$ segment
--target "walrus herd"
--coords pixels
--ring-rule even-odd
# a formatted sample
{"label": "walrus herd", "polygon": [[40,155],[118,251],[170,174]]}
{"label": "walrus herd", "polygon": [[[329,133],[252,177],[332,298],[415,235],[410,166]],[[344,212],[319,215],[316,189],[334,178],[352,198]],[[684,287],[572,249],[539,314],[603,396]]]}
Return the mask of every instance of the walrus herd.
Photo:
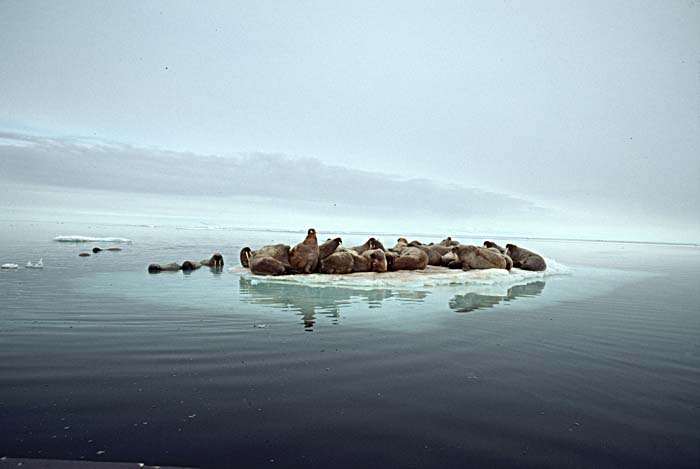
{"label": "walrus herd", "polygon": [[506,244],[505,249],[492,241],[485,241],[483,246],[463,245],[449,237],[438,243],[424,244],[417,240],[408,242],[406,238],[399,238],[393,248],[386,249],[382,243],[373,237],[368,239],[363,245],[350,248],[343,247],[341,238],[329,239],[319,245],[315,229],[311,228],[303,241],[293,247],[283,244],[266,246],[254,251],[249,247],[244,247],[240,253],[241,265],[257,275],[279,275],[316,273],[333,274],[345,274],[357,272],[380,272],[407,270],[423,270],[429,265],[465,270],[498,268],[509,270],[513,267],[533,271],[545,271],[546,263],[542,256],[513,244]]}

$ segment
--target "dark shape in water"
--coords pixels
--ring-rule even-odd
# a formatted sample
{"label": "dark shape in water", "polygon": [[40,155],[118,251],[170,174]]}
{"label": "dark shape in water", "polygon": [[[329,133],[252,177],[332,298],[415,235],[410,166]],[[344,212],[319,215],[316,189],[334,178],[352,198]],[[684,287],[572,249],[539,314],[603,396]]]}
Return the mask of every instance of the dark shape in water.
{"label": "dark shape in water", "polygon": [[475,293],[469,293],[462,295],[457,295],[449,301],[450,308],[457,312],[471,312],[480,309],[490,308],[504,301],[510,301],[518,297],[532,297],[541,294],[545,286],[545,281],[537,281],[522,285],[518,285],[511,287],[508,291],[506,296],[497,296],[483,295]]}

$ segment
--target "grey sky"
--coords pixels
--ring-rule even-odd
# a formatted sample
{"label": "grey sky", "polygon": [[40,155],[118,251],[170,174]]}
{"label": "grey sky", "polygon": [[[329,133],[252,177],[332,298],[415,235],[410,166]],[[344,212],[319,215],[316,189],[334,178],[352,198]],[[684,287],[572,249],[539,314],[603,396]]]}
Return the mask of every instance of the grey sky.
{"label": "grey sky", "polygon": [[700,1],[653,2],[244,2],[160,2],[0,2],[0,127],[58,135],[79,135],[174,150],[223,155],[258,152],[317,158],[324,163],[408,178],[425,178],[503,193],[556,209],[615,211],[637,217],[640,228],[655,223],[678,223],[691,237],[700,238],[696,204],[699,199],[700,157]]}

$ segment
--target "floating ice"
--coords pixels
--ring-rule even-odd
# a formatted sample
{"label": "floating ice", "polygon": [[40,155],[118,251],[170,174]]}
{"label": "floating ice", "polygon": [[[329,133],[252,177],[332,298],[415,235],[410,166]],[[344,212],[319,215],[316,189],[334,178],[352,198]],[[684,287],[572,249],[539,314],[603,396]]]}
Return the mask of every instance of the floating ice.
{"label": "floating ice", "polygon": [[29,260],[25,266],[25,268],[34,269],[43,269],[43,258],[39,258],[41,259],[35,263],[33,263],[30,261]]}
{"label": "floating ice", "polygon": [[117,237],[92,237],[73,235],[69,235],[65,236],[58,236],[54,238],[54,241],[61,242],[73,242],[77,243],[84,242],[107,242],[120,243],[131,244],[132,242],[130,239]]}
{"label": "floating ice", "polygon": [[255,275],[243,267],[232,267],[228,271],[258,282],[288,283],[322,287],[342,286],[346,287],[375,288],[379,287],[390,288],[413,288],[458,285],[490,286],[497,285],[511,285],[529,282],[551,276],[571,274],[570,269],[552,259],[546,259],[547,270],[543,272],[528,271],[514,268],[510,271],[502,269],[490,269],[463,271],[459,269],[450,269],[443,267],[429,266],[424,270],[387,272],[383,273],[366,272],[340,275],[321,274],[271,276],[263,276]]}
{"label": "floating ice", "polygon": [[5,263],[7,264],[2,264],[0,267],[2,269],[11,270],[18,269],[19,266],[17,264],[11,263]]}

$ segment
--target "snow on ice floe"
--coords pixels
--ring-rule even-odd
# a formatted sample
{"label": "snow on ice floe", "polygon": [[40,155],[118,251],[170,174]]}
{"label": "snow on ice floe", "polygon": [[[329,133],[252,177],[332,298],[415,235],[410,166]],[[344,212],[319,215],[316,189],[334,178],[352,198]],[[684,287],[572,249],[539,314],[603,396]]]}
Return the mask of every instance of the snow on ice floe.
{"label": "snow on ice floe", "polygon": [[117,237],[93,237],[73,235],[68,235],[66,236],[57,236],[52,240],[59,242],[73,242],[77,243],[82,242],[105,242],[120,243],[131,244],[132,242],[130,239]]}
{"label": "snow on ice floe", "polygon": [[11,263],[8,263],[0,265],[0,269],[10,270],[14,270],[19,268],[18,264]]}
{"label": "snow on ice floe", "polygon": [[323,287],[330,287],[337,286],[363,288],[414,288],[459,285],[488,286],[510,286],[538,280],[553,276],[570,274],[571,270],[566,266],[546,257],[547,270],[543,272],[534,272],[513,268],[510,272],[503,269],[490,269],[463,271],[459,269],[449,269],[442,267],[428,266],[425,270],[388,272],[384,273],[357,273],[341,275],[318,274],[273,276],[261,276],[252,274],[249,270],[242,267],[234,267],[227,269],[233,273],[255,281],[294,284]]}

